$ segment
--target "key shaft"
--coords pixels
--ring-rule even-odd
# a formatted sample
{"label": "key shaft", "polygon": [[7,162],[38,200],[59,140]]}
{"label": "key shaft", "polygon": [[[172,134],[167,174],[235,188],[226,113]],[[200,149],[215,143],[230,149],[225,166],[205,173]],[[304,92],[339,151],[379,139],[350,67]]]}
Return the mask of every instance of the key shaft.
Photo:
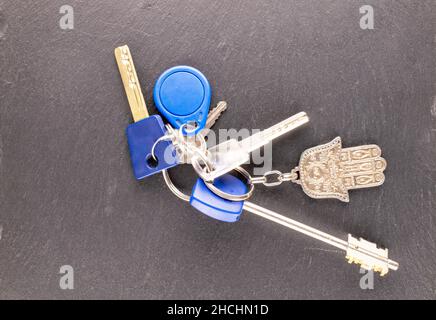
{"label": "key shaft", "polygon": [[130,51],[128,46],[126,45],[115,49],[115,55],[119,70],[125,90],[128,100],[132,115],[135,122],[137,122],[145,118],[149,117],[149,115],[139,82],[136,71]]}
{"label": "key shaft", "polygon": [[251,152],[265,145],[274,139],[293,130],[309,121],[308,115],[304,112],[301,112],[267,129],[257,133],[239,142],[235,139],[231,139],[212,147],[208,151],[208,156],[211,162],[214,166],[213,170],[205,171],[199,160],[194,157],[192,163],[195,170],[205,181],[211,181],[220,176],[231,171],[237,167],[249,161]]}
{"label": "key shaft", "polygon": [[240,141],[241,148],[246,152],[249,153],[267,144],[276,138],[297,128],[300,126],[309,122],[309,118],[305,112],[300,112],[276,124],[269,128],[259,132],[251,136]]}
{"label": "key shaft", "polygon": [[356,263],[361,265],[361,267],[367,270],[373,270],[380,273],[383,277],[390,270],[398,270],[399,264],[392,260],[388,259],[388,250],[377,248],[376,244],[372,243],[361,238],[359,239],[354,238],[352,235],[348,234],[348,241],[343,240],[294,220],[262,207],[245,200],[243,209],[247,211],[282,225],[333,246],[346,252],[346,257],[349,263]]}

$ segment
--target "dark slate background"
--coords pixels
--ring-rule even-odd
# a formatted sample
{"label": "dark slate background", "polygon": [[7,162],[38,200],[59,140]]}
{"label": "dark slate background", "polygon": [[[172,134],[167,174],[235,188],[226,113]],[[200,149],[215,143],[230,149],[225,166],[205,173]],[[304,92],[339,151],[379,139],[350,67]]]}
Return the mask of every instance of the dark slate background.
{"label": "dark slate background", "polygon": [[[435,6],[433,1],[338,1],[230,1],[160,1],[1,0],[0,9],[0,299],[33,298],[169,298],[358,299],[436,298],[435,202],[436,113],[435,70]],[[361,290],[359,268],[345,263],[344,254],[328,246],[246,212],[239,223],[227,224],[209,219],[172,195],[165,187],[161,174],[137,183],[132,175],[124,130],[132,119],[113,54],[114,47],[129,44],[150,110],[155,111],[151,93],[155,80],[165,68],[184,63],[201,69],[213,86],[213,102],[225,99],[230,107],[214,128],[265,128],[303,109],[312,119],[308,126],[273,143],[273,168],[285,171],[296,165],[301,151],[341,135],[344,146],[379,143],[388,162],[387,179],[382,187],[351,192],[349,205],[335,200],[311,200],[296,185],[286,184],[270,190],[259,186],[252,201],[345,239],[348,232],[388,247],[391,258],[400,262],[400,269],[376,280],[374,290]],[[59,288],[59,267],[68,264],[75,268],[75,290],[65,292]],[[75,9],[75,30],[64,30],[59,28],[59,7],[67,3]],[[359,7],[368,3],[375,7],[375,30],[361,30]],[[195,179],[193,170],[186,166],[171,170],[177,183],[189,191]]]}

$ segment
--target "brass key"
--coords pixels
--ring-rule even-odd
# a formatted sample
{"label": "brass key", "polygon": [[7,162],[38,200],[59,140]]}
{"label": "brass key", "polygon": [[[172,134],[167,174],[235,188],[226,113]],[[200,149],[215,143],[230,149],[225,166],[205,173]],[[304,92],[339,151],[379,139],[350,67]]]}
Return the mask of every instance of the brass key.
{"label": "brass key", "polygon": [[130,51],[128,46],[124,45],[115,49],[115,55],[119,70],[125,90],[134,121],[137,122],[145,118],[149,117],[149,114],[146,105],[139,82],[136,71]]}

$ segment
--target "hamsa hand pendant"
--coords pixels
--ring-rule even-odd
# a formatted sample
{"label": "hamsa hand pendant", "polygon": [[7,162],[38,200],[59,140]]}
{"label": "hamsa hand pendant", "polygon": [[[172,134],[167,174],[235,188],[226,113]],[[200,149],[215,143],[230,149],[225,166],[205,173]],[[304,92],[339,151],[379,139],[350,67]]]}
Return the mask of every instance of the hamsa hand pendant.
{"label": "hamsa hand pendant", "polygon": [[385,179],[383,172],[386,168],[386,160],[381,157],[381,149],[376,145],[365,145],[347,148],[342,148],[341,137],[335,137],[331,142],[308,149],[302,153],[298,168],[296,168],[299,172],[299,178],[296,182],[301,184],[303,191],[309,196],[313,198],[335,198],[345,202],[349,202],[349,197],[348,190],[379,186],[383,184]]}

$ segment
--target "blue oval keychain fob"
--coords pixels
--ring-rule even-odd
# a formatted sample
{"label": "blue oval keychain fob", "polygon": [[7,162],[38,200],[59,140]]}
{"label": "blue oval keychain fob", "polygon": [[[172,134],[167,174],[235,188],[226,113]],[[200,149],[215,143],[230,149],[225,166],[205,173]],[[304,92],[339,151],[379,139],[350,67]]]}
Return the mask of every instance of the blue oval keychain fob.
{"label": "blue oval keychain fob", "polygon": [[192,67],[186,66],[177,66],[164,71],[157,80],[153,92],[155,105],[161,114],[177,129],[184,125],[193,122],[197,123],[195,129],[188,131],[184,130],[184,134],[196,134],[205,127],[211,100],[211,88],[209,83],[205,76],[198,70]]}

